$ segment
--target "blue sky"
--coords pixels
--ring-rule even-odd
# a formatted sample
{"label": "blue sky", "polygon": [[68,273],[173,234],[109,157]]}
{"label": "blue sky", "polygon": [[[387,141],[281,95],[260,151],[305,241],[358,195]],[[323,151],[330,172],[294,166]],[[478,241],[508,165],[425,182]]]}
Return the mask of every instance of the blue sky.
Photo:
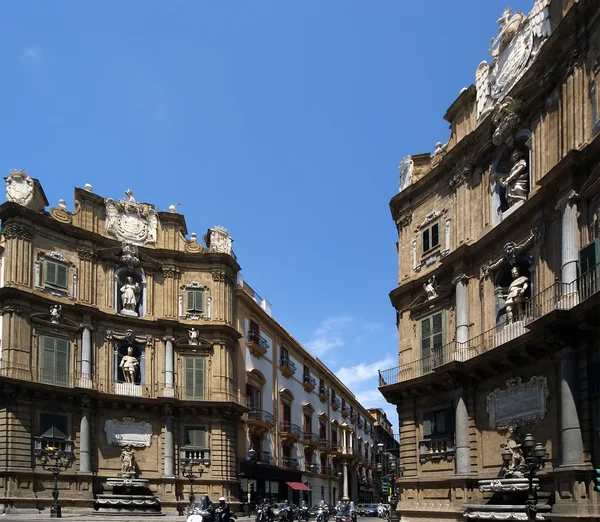
{"label": "blue sky", "polygon": [[[164,211],[174,202],[198,237],[215,224],[228,227],[246,281],[273,305],[273,315],[299,340],[330,365],[367,406],[385,405],[377,390],[376,370],[397,365],[395,314],[387,296],[396,283],[396,231],[387,205],[398,189],[398,164],[404,155],[432,151],[437,141],[445,142],[450,134],[443,115],[463,87],[474,83],[475,68],[485,58],[507,0],[193,0],[126,0],[98,2],[25,0],[3,4],[0,19],[0,173],[19,167],[40,180],[53,207],[62,197],[72,209],[72,187],[90,183],[104,197],[121,197],[131,187],[137,200],[151,202]],[[510,6],[528,12],[534,0],[513,0]]]}

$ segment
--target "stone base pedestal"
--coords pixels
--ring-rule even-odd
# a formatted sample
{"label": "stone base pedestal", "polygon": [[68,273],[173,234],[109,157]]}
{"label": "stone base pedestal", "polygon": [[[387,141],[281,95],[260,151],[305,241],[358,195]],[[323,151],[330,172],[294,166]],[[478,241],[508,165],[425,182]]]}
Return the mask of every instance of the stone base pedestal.
{"label": "stone base pedestal", "polygon": [[96,496],[95,503],[95,510],[94,514],[111,515],[124,515],[131,516],[152,514],[153,515],[162,515],[161,510],[160,501],[152,492],[149,487],[148,480],[123,477],[118,477],[114,478],[108,478],[102,485],[103,493]]}

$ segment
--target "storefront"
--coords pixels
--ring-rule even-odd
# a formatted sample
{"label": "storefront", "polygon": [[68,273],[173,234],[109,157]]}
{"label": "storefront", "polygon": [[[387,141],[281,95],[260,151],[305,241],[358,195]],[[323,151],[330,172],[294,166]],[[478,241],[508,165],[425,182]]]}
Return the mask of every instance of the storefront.
{"label": "storefront", "polygon": [[253,503],[261,502],[263,499],[267,498],[274,502],[286,500],[297,504],[305,498],[305,495],[310,495],[310,487],[302,482],[302,472],[298,471],[283,469],[279,467],[266,464],[254,463],[246,461],[242,461],[240,466],[241,470],[240,474],[241,484],[241,498],[248,502],[250,492],[250,502]]}

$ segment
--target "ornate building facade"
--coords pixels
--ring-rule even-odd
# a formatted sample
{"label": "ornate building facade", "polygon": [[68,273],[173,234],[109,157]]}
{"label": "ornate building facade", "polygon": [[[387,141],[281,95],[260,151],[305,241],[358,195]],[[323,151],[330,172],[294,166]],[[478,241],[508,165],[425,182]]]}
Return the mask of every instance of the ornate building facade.
{"label": "ornate building facade", "polygon": [[479,480],[519,476],[523,462],[519,438],[530,432],[549,453],[545,469],[538,474],[540,509],[548,519],[598,518],[600,503],[593,486],[593,469],[600,467],[600,409],[598,324],[600,243],[600,125],[598,87],[600,68],[600,5],[593,0],[535,0],[529,13],[505,11],[490,49],[491,59],[478,65],[475,85],[464,89],[445,114],[452,132],[447,144],[437,143],[435,152],[405,157],[400,166],[400,191],[389,203],[398,231],[398,286],[389,294],[397,315],[400,366],[380,372],[380,392],[398,409],[401,424],[400,455],[406,472],[398,481],[400,499],[398,510],[403,520],[521,519],[525,512],[493,510],[502,484],[487,488]]}
{"label": "ornate building facade", "polygon": [[262,298],[240,277],[237,285],[238,307],[238,330],[244,333],[245,345],[246,393],[249,399],[250,410],[246,416],[246,439],[240,450],[242,454],[242,489],[246,494],[251,483],[254,491],[253,500],[270,497],[298,502],[303,498],[313,505],[322,500],[334,505],[341,498],[368,501],[375,497],[375,468],[374,423],[368,412],[340,380],[317,358],[312,355],[272,317],[270,304]]}
{"label": "ornate building facade", "polygon": [[[57,480],[63,509],[111,511],[145,501],[147,511],[185,511],[190,488],[185,463],[194,462],[194,493],[217,498],[224,495],[235,507],[247,498],[247,484],[258,476],[257,492],[265,492],[264,474],[268,474],[268,493],[277,498],[293,498],[294,488],[305,486],[316,499],[342,497],[345,483],[355,493],[360,485],[367,491],[372,474],[372,446],[366,412],[326,366],[309,354],[257,303],[253,292],[243,280],[228,231],[221,226],[208,230],[202,246],[194,233],[188,235],[184,217],[173,206],[161,213],[150,204],[137,202],[130,190],[117,200],[96,195],[90,186],[75,190],[75,208],[71,213],[63,200],[50,210],[40,182],[15,169],[6,180],[6,203],[0,206],[2,224],[0,282],[0,444],[0,510],[47,509],[52,501],[53,474],[45,470],[40,454],[73,448],[73,460]],[[341,409],[319,396],[319,385],[309,387],[317,374],[346,401]],[[131,498],[118,488],[133,481],[142,496]],[[259,456],[247,463],[248,450],[255,446]],[[293,365],[304,365],[304,373],[298,375]],[[264,339],[269,339],[270,352],[262,349]],[[340,437],[331,444],[333,431]]]}

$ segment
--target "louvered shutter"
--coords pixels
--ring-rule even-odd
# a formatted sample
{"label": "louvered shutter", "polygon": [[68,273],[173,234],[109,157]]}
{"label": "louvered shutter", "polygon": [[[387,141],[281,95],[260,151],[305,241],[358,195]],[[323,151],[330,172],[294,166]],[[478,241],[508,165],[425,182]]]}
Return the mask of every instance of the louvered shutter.
{"label": "louvered shutter", "polygon": [[55,285],[63,288],[68,288],[68,268],[63,265],[55,264],[56,270],[56,280]]}
{"label": "louvered shutter", "polygon": [[422,251],[423,253],[427,252],[430,248],[430,232],[428,228],[427,230],[423,231],[422,236]]}
{"label": "louvered shutter", "polygon": [[184,395],[186,399],[194,399],[194,357],[185,357],[185,378]]}
{"label": "louvered shutter", "polygon": [[196,357],[195,360],[195,399],[203,400],[205,396],[204,390],[205,382],[205,362],[204,358]]}
{"label": "louvered shutter", "polygon": [[56,376],[55,383],[60,385],[67,386],[69,381],[69,342],[63,339],[55,339],[55,360]]}
{"label": "louvered shutter", "polygon": [[204,310],[204,292],[200,290],[198,290],[194,292],[195,298],[195,310],[198,312],[203,312]]}
{"label": "louvered shutter", "polygon": [[600,277],[600,239],[596,239],[591,243],[579,251],[580,267],[580,286],[579,290],[583,299],[594,293],[598,290]]}
{"label": "louvered shutter", "polygon": [[434,412],[423,412],[423,437],[432,437],[433,433]]}
{"label": "louvered shutter", "polygon": [[436,366],[443,363],[443,355],[442,350],[444,343],[444,316],[443,311],[435,314],[431,317],[432,323],[432,345],[433,365]]}
{"label": "louvered shutter", "polygon": [[435,248],[435,247],[439,246],[439,226],[438,224],[434,224],[431,228],[431,248]]}
{"label": "louvered shutter", "polygon": [[48,383],[54,383],[56,375],[55,348],[55,338],[44,336],[42,338],[42,381]]}
{"label": "louvered shutter", "polygon": [[187,312],[194,312],[195,310],[195,292],[190,290],[189,289],[186,293],[186,308]]}
{"label": "louvered shutter", "polygon": [[52,284],[56,284],[57,272],[57,264],[49,261],[44,262],[45,271],[44,278],[45,283]]}
{"label": "louvered shutter", "polygon": [[431,360],[431,317],[426,318],[421,320],[421,353],[422,373],[426,373],[431,371],[432,367]]}

